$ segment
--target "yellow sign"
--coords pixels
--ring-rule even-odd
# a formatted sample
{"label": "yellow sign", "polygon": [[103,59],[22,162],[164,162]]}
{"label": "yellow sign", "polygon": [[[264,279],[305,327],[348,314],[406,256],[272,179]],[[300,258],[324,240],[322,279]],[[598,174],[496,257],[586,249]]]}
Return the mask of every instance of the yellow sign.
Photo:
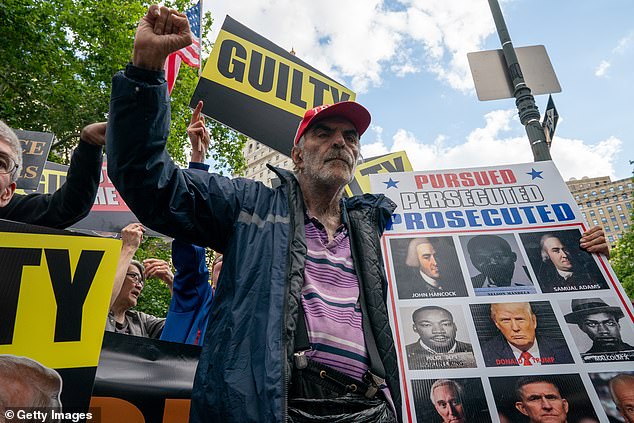
{"label": "yellow sign", "polygon": [[348,196],[357,195],[371,192],[370,181],[369,175],[381,173],[408,172],[413,170],[405,151],[402,151],[381,156],[363,163],[357,166],[354,179],[345,189]]}
{"label": "yellow sign", "polygon": [[239,36],[223,29],[220,32],[213,50],[202,73],[202,77],[301,117],[306,111],[320,105],[355,99],[355,93],[324,75]]}
{"label": "yellow sign", "polygon": [[21,233],[0,231],[0,262],[2,268],[0,306],[0,354],[9,354],[29,357],[55,369],[97,366],[121,243],[117,240],[82,236]]}

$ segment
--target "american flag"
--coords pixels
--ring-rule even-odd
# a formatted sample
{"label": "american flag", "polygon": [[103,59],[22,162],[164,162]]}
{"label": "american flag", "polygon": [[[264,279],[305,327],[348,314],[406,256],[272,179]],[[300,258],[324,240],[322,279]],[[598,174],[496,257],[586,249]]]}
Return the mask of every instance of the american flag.
{"label": "american flag", "polygon": [[171,93],[180,68],[181,60],[192,67],[200,68],[200,17],[201,13],[200,9],[201,5],[199,2],[185,12],[188,19],[193,37],[194,38],[192,44],[169,55],[164,65],[169,93]]}

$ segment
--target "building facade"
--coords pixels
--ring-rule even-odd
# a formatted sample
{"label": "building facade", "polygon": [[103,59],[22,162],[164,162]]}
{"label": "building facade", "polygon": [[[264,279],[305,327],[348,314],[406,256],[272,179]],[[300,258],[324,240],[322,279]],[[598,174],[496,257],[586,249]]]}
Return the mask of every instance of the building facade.
{"label": "building facade", "polygon": [[271,181],[277,177],[266,165],[270,164],[274,166],[290,170],[294,169],[291,158],[252,139],[248,139],[243,151],[244,156],[246,161],[247,167],[244,177],[259,181],[270,187],[272,186]]}
{"label": "building facade", "polygon": [[614,181],[608,176],[592,178],[584,177],[580,179],[573,178],[566,183],[581,211],[583,216],[591,226],[599,225],[603,227],[609,244],[613,247],[632,223],[630,217],[632,205],[633,188],[632,177]]}

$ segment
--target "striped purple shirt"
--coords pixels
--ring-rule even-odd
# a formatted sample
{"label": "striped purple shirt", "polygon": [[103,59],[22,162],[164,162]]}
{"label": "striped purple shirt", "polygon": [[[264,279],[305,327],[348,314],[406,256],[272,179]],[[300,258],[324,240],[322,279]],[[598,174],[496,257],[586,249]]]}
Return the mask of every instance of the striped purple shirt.
{"label": "striped purple shirt", "polygon": [[[305,216],[305,231],[307,246],[307,251],[301,302],[304,310],[309,342],[313,349],[305,354],[316,361],[331,367],[358,380],[362,380],[370,364],[365,344],[362,323],[362,313],[359,300],[359,283],[353,263],[348,232],[343,224],[338,228],[332,241],[328,241],[327,231],[317,219]],[[387,385],[380,386],[394,413],[395,408]]]}
{"label": "striped purple shirt", "polygon": [[346,228],[342,225],[337,231],[333,240],[329,242],[325,228],[315,218],[306,218],[305,227],[307,247],[307,253],[304,274],[304,285],[302,289],[302,305],[304,309],[309,340],[312,350],[306,355],[356,379],[361,380],[369,365],[362,327],[362,315],[359,300],[359,284],[352,260],[349,237]]}

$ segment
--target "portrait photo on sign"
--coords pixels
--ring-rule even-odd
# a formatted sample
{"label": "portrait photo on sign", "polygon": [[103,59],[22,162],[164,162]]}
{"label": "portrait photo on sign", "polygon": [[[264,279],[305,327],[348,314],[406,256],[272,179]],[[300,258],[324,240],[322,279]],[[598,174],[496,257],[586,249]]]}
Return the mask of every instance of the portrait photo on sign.
{"label": "portrait photo on sign", "polygon": [[577,228],[568,230],[556,230],[544,232],[535,232],[519,233],[520,237],[540,286],[543,293],[606,289],[608,285],[599,268],[593,255],[581,249],[579,243],[582,234]]}
{"label": "portrait photo on sign", "polygon": [[390,244],[395,280],[399,299],[418,299],[468,296],[454,242],[451,236],[433,237],[422,237],[390,239]]}
{"label": "portrait photo on sign", "polygon": [[404,307],[400,308],[403,338],[406,345],[405,352],[409,370],[464,368],[476,368],[476,363],[462,307],[458,305],[446,305],[441,306],[427,305],[420,307]]}
{"label": "portrait photo on sign", "polygon": [[546,301],[534,302],[510,302],[487,304],[470,304],[471,311],[486,367],[515,366],[535,366],[564,364],[575,363],[567,345],[550,303]]}
{"label": "portrait photo on sign", "polygon": [[610,423],[629,423],[634,422],[634,371],[628,372],[613,372],[591,373],[589,375],[604,410]]}
{"label": "portrait photo on sign", "polygon": [[566,300],[562,300],[558,302],[578,350],[584,362],[589,363],[602,363],[618,361],[634,361],[634,334],[630,317],[625,315],[616,298],[610,297],[595,297]]}
{"label": "portrait photo on sign", "polygon": [[476,295],[498,295],[521,294],[532,294],[536,292],[527,267],[522,257],[522,253],[513,233],[506,234],[482,234],[459,237],[465,257],[470,279]]}
{"label": "portrait photo on sign", "polygon": [[488,423],[492,421],[490,415],[481,380],[477,378],[454,378],[450,379],[411,380],[412,386],[416,421],[420,423],[447,423],[451,422],[478,423]]}
{"label": "portrait photo on sign", "polygon": [[489,380],[495,401],[500,422],[525,423],[536,423],[540,422],[559,423],[598,423],[599,421],[579,374],[569,374],[547,375],[530,374],[526,376],[496,377],[490,377]]}
{"label": "portrait photo on sign", "polygon": [[5,407],[19,406],[24,408],[41,407],[49,408],[58,412],[62,411],[61,395],[62,389],[62,379],[59,373],[55,370],[45,366],[33,359],[26,357],[4,354],[0,354],[0,415],[5,416]]}

